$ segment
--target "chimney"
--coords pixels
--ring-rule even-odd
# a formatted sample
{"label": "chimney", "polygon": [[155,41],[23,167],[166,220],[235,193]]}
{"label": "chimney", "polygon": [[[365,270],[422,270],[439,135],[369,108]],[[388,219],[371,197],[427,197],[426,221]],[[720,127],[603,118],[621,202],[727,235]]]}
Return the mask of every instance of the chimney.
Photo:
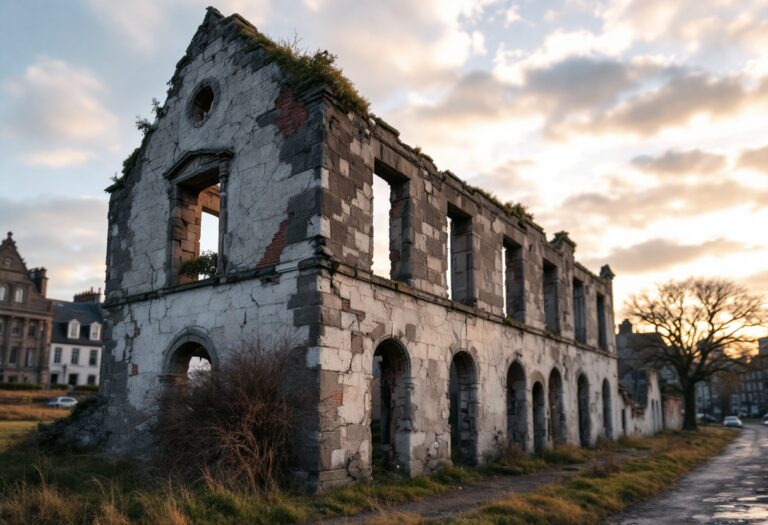
{"label": "chimney", "polygon": [[633,332],[633,327],[629,320],[625,319],[619,326],[619,334],[632,334]]}
{"label": "chimney", "polygon": [[99,304],[101,296],[101,287],[96,292],[91,286],[90,290],[79,293],[74,296],[73,301],[77,303],[88,303]]}
{"label": "chimney", "polygon": [[38,268],[34,268],[29,271],[30,277],[34,283],[39,293],[44,297],[46,296],[47,292],[47,269],[43,267]]}

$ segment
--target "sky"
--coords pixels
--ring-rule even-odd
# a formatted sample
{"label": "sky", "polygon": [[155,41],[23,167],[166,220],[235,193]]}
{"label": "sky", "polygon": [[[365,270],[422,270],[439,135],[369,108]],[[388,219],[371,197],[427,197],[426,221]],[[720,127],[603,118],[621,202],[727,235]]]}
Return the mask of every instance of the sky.
{"label": "sky", "polygon": [[[404,143],[421,147],[438,165],[506,200],[523,202],[549,234],[565,229],[577,244],[576,258],[595,272],[607,262],[617,275],[614,284],[617,323],[626,297],[658,282],[690,276],[721,276],[737,280],[756,293],[768,293],[768,55],[768,0],[520,1],[498,0],[284,0],[223,0],[214,5],[224,14],[240,13],[275,40],[297,41],[304,50],[327,49],[371,104],[373,111],[399,130]],[[86,288],[103,286],[108,197],[103,190],[141,138],[134,124],[137,116],[150,116],[152,99],[165,100],[166,85],[211,0],[65,0],[1,0],[0,17],[0,229],[12,231],[27,265],[48,267],[50,297],[65,299]]]}

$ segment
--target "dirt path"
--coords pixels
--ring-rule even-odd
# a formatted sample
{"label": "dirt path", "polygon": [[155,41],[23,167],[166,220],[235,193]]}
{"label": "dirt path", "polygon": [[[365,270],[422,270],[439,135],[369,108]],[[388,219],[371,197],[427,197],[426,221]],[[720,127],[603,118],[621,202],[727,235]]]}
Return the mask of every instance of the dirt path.
{"label": "dirt path", "polygon": [[[362,524],[380,514],[393,512],[419,515],[426,519],[448,518],[473,509],[483,504],[503,498],[509,494],[530,492],[544,484],[560,482],[589,469],[593,468],[596,461],[552,469],[532,474],[515,476],[497,476],[488,478],[476,484],[470,485],[401,505],[385,507],[376,511],[370,511],[352,516],[331,518],[311,523],[321,525],[341,524],[346,525]],[[642,451],[628,451],[613,456],[618,462],[645,455]],[[606,460],[602,457],[599,461]]]}

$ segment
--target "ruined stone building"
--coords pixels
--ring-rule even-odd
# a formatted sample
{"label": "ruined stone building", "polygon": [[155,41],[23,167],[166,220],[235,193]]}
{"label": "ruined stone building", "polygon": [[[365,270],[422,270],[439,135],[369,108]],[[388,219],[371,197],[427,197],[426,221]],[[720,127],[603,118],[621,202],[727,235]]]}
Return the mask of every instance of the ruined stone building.
{"label": "ruined stone building", "polygon": [[46,268],[28,269],[19,252],[11,231],[0,245],[0,382],[48,384],[48,345],[50,341],[52,316],[51,302],[46,298],[47,288]]}
{"label": "ruined stone building", "polygon": [[[309,428],[303,429],[296,474],[318,491],[368,478],[376,452],[410,475],[430,472],[451,461],[473,465],[497,453],[510,439],[527,451],[538,451],[561,441],[590,446],[601,436],[618,436],[619,403],[611,272],[607,265],[597,275],[574,261],[575,244],[563,232],[552,239],[518,207],[506,206],[448,172],[438,170],[430,158],[400,141],[396,130],[363,110],[342,84],[312,85],[249,23],[237,15],[225,17],[211,8],[172,77],[168,96],[141,148],[129,159],[125,176],[110,187],[106,304],[108,342],[102,368],[102,393],[107,395],[111,451],[131,454],[146,435],[159,390],[187,371],[191,359],[204,358],[216,368],[233,348],[254,337],[290,331],[303,355],[306,388],[317,402]],[[213,218],[218,227],[216,267],[205,277],[181,273],[183,264],[199,255],[202,223]],[[373,275],[373,207],[389,208],[389,275]],[[390,186],[389,202],[374,202],[372,188],[375,178]]]}

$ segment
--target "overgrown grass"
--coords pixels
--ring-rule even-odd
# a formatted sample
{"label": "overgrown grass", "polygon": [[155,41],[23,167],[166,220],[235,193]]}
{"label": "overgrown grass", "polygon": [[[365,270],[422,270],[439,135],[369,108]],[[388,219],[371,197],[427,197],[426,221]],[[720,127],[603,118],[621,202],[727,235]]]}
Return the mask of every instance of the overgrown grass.
{"label": "overgrown grass", "polygon": [[63,408],[54,408],[43,405],[23,403],[17,404],[0,404],[0,421],[47,421],[59,418],[69,414],[71,410]]}
{"label": "overgrown grass", "polygon": [[526,524],[585,525],[597,523],[612,513],[618,512],[629,505],[653,496],[670,487],[684,474],[722,450],[736,435],[732,432],[719,428],[696,432],[682,432],[666,433],[656,437],[634,441],[652,452],[647,457],[629,460],[623,463],[613,463],[607,468],[599,465],[565,482],[546,485],[531,493],[515,495],[484,506],[447,522],[455,524]]}
{"label": "overgrown grass", "polygon": [[[322,516],[349,515],[405,503],[483,481],[489,470],[472,470],[450,467],[435,476],[400,480],[390,480],[340,489],[322,497],[312,498],[275,491],[253,493],[232,491],[210,480],[192,484],[175,482],[136,463],[107,461],[90,455],[48,455],[18,444],[25,431],[33,428],[34,422],[1,422],[0,431],[0,523],[111,524],[240,524],[301,523]],[[621,440],[617,443],[606,443],[602,450],[584,451],[575,447],[562,446],[541,457],[523,456],[519,465],[525,472],[544,469],[548,463],[564,464],[603,457],[628,448],[650,450],[649,456],[603,467],[594,467],[564,483],[544,486],[532,493],[507,498],[456,518],[453,523],[525,523],[584,524],[597,522],[609,513],[671,486],[680,475],[720,450],[736,433],[717,428],[694,433],[670,433],[651,438]],[[398,513],[375,518],[373,522],[409,524],[422,523],[421,516]]]}

